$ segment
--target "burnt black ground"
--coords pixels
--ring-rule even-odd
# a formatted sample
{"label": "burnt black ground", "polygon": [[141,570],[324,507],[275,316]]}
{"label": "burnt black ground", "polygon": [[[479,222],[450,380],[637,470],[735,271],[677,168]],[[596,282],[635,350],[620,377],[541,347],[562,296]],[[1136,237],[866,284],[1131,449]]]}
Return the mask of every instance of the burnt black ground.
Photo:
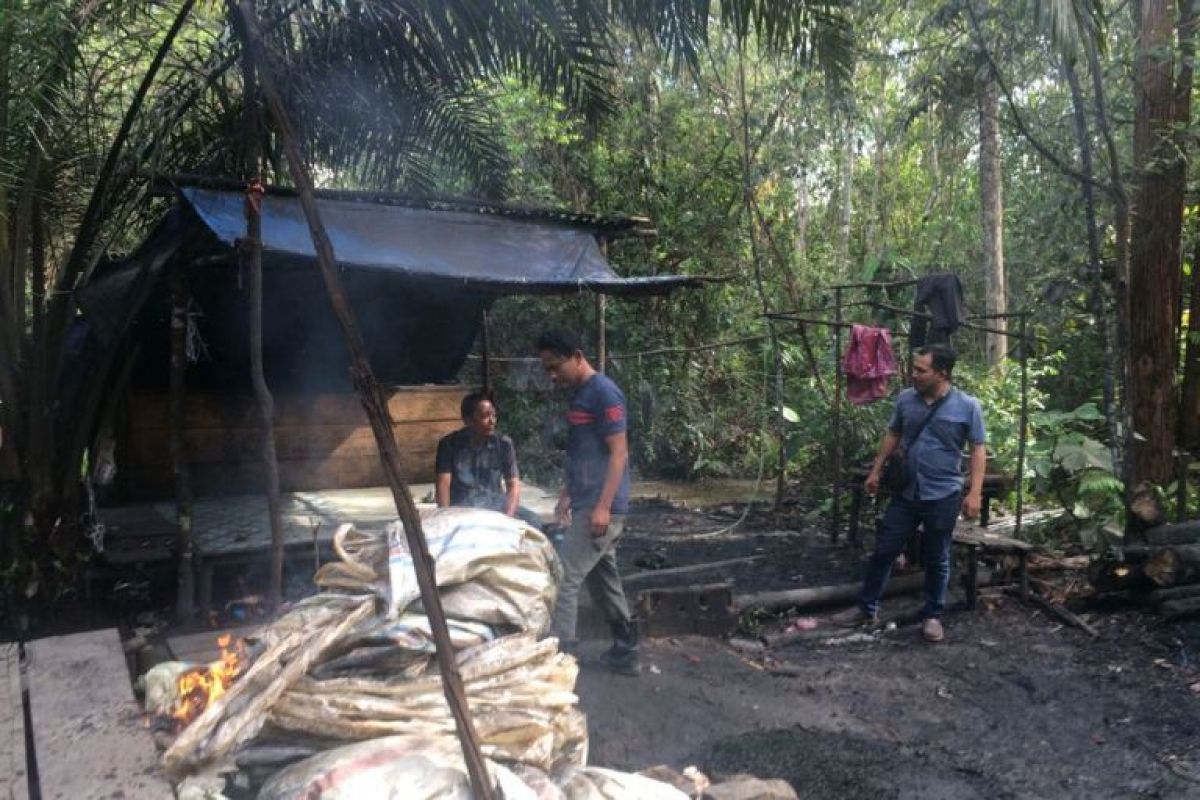
{"label": "burnt black ground", "polygon": [[[736,651],[725,642],[692,636],[644,642],[645,671],[638,679],[614,675],[587,665],[606,645],[602,640],[585,644],[578,691],[590,721],[593,763],[629,770],[663,762],[677,769],[693,764],[714,775],[745,773],[788,780],[805,798],[1200,798],[1200,624],[1166,624],[1133,608],[1089,616],[1102,635],[1095,640],[1001,594],[992,594],[972,613],[958,607],[946,616],[947,643],[927,646],[911,625],[856,642],[810,640],[765,653]],[[860,551],[830,544],[822,534],[786,533],[787,519],[751,519],[751,526],[768,528],[709,541],[685,538],[715,521],[674,510],[643,509],[632,517],[622,565],[631,572],[639,555],[654,550],[671,566],[763,552],[771,557],[731,573],[737,592],[856,580],[861,564]],[[771,673],[782,664],[789,675]]]}

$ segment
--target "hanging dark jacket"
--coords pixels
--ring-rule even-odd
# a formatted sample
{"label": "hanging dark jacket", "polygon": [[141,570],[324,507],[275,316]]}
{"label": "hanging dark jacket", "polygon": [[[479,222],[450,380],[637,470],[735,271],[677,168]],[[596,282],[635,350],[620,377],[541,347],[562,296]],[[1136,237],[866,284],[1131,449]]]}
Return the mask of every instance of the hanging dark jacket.
{"label": "hanging dark jacket", "polygon": [[928,315],[914,317],[910,331],[910,348],[915,349],[927,344],[939,343],[948,344],[951,336],[959,326],[966,322],[966,312],[961,282],[955,273],[940,273],[921,277],[917,283],[914,310],[919,314]]}

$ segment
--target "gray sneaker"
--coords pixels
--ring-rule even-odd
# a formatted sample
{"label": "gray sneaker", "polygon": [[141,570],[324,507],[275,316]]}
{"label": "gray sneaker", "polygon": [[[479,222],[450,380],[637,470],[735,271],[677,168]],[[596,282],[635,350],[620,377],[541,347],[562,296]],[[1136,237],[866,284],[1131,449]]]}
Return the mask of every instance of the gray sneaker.
{"label": "gray sneaker", "polygon": [[878,616],[868,614],[858,605],[834,614],[830,616],[829,620],[834,624],[839,626],[851,628],[869,625],[875,625],[878,621]]}
{"label": "gray sneaker", "polygon": [[944,629],[939,619],[930,617],[924,620],[922,624],[922,636],[927,642],[934,643],[940,643],[945,639]]}

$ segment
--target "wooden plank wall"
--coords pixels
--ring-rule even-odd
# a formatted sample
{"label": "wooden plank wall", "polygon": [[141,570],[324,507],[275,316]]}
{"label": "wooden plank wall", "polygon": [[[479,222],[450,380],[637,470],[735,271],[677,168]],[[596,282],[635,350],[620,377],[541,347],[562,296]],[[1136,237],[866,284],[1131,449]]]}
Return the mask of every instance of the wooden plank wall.
{"label": "wooden plank wall", "polygon": [[[326,394],[307,396],[276,396],[275,433],[282,491],[294,491],[360,488],[385,484],[374,437],[356,394]],[[261,447],[256,407],[251,396],[190,395],[187,400],[183,434],[196,495],[236,494],[261,491]],[[169,397],[161,395],[130,395],[128,421],[117,448],[118,473],[125,495],[132,500],[166,499],[174,495],[169,452]],[[409,482],[432,482],[437,440],[461,426],[459,406],[466,389],[461,386],[402,387],[391,391],[388,401],[395,435]]]}

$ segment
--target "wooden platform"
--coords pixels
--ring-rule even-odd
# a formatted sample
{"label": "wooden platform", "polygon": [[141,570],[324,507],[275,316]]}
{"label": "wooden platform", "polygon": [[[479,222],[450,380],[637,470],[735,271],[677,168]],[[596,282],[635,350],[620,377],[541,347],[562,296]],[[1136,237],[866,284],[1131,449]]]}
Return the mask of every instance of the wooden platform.
{"label": "wooden platform", "polygon": [[134,698],[121,643],[115,628],[33,641],[26,645],[26,667],[33,734],[41,795],[45,800],[98,800],[117,797],[127,800],[166,800],[175,797],[170,785],[158,770],[158,756],[149,732],[144,726],[141,710]]}
{"label": "wooden platform", "polygon": [[[193,534],[199,610],[204,619],[212,609],[212,589],[216,570],[263,562],[268,558],[271,537],[266,501],[262,493],[196,498],[193,507]],[[362,530],[378,530],[397,518],[390,488],[379,486],[359,489],[290,492],[281,497],[285,560],[312,574],[319,556],[327,560],[333,535],[343,523],[352,523]],[[174,558],[176,530],[173,502],[146,502],[99,510],[99,517],[106,527],[104,560],[112,567]],[[552,521],[556,496],[530,484],[522,484],[521,505],[535,512],[544,522]],[[419,508],[432,508],[434,484],[415,484],[408,487]]]}
{"label": "wooden platform", "polygon": [[0,645],[0,728],[0,796],[9,800],[27,800],[29,796],[25,736],[22,681],[19,646],[14,643]]}

